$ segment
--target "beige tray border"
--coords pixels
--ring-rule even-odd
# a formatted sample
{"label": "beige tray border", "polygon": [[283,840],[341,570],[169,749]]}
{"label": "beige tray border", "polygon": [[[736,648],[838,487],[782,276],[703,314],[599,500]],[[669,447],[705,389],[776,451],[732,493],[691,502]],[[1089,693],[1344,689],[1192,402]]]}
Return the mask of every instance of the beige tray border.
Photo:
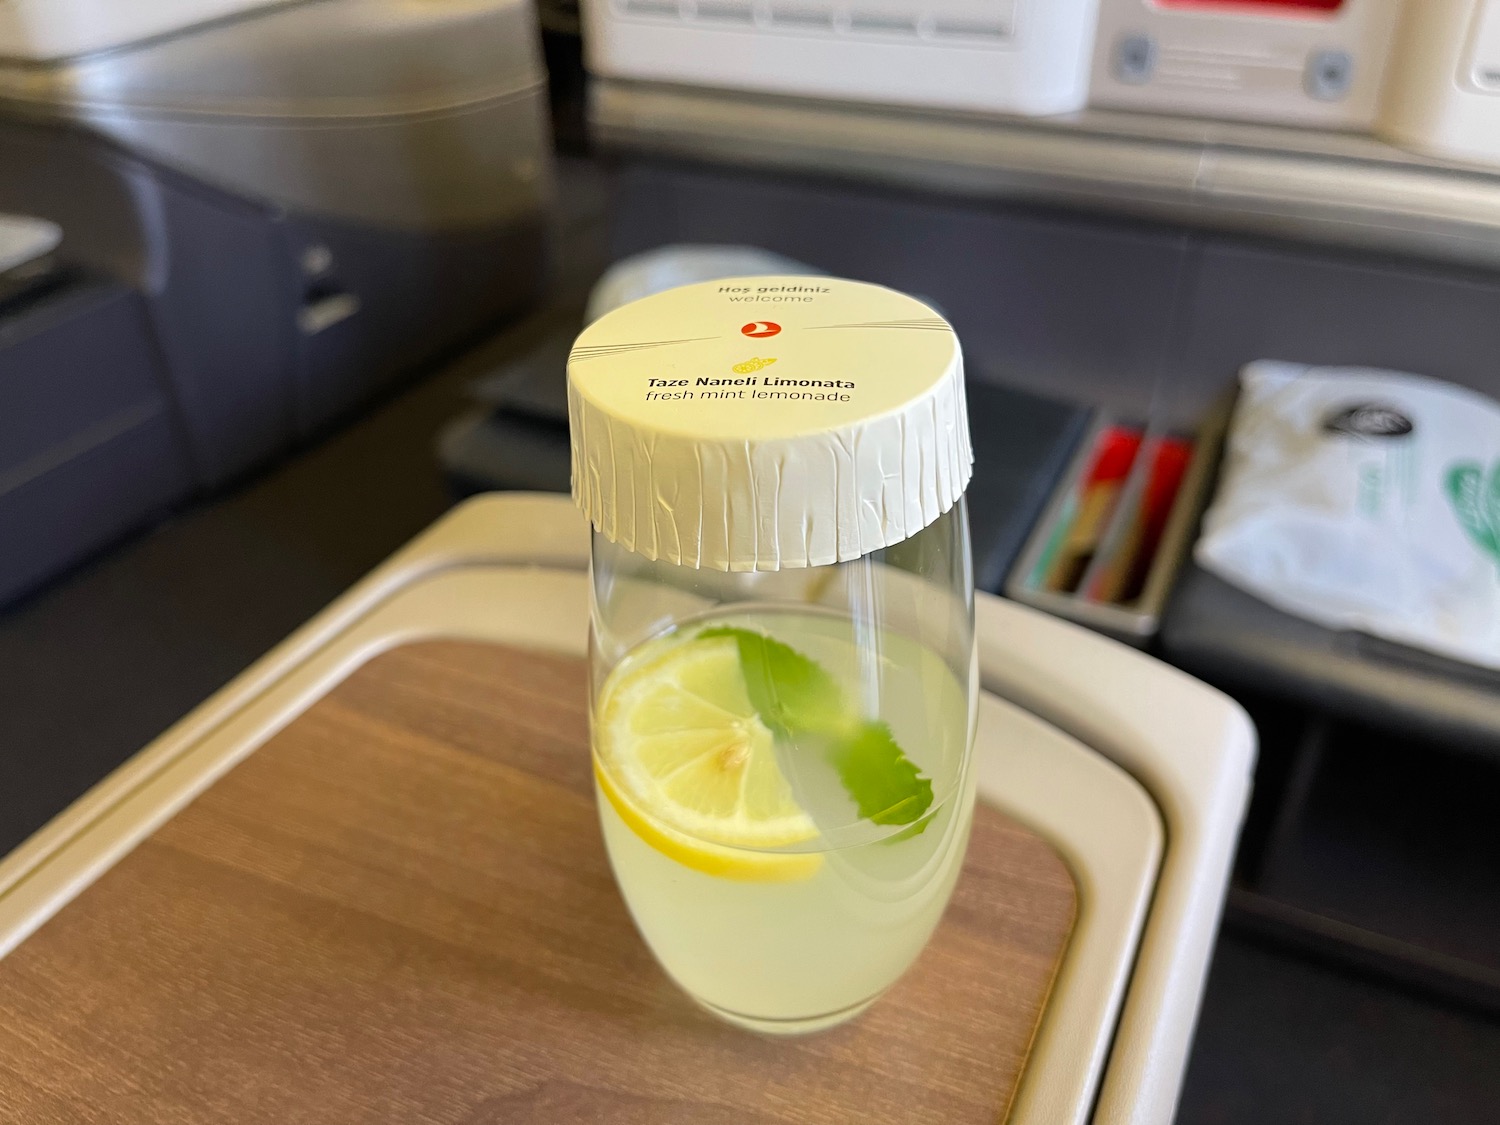
{"label": "beige tray border", "polygon": [[[471,501],[440,522],[105,780],[0,863],[0,954],[9,951],[144,837],[373,654],[407,641],[435,637],[485,638],[581,654],[586,630],[586,533],[569,506],[559,498],[513,495]],[[1158,808],[1128,773],[1015,706],[988,697],[981,708],[986,736],[979,760],[982,795],[1051,839],[1075,871],[1081,912],[1010,1120],[1027,1123],[1169,1119],[1181,1072],[1161,1065],[1161,1028],[1142,1021],[1141,1013],[1165,1013],[1169,1043],[1179,1023],[1158,996],[1139,1000],[1131,966],[1173,957],[1135,943],[1150,905],[1163,899],[1155,880],[1164,840]],[[1040,630],[1048,655],[1075,658],[1100,639],[992,598],[980,608],[986,685],[1012,693],[1006,664],[1025,659],[1016,613]],[[1194,933],[1212,935],[1222,884],[1210,915],[1187,927],[1146,923],[1147,938],[1192,949]],[[1158,1066],[1121,1078],[1119,1060],[1143,1053]],[[1106,1094],[1135,1087],[1146,1095],[1115,1106],[1094,1099],[1101,1085]],[[1075,702],[1090,703],[1088,680],[1075,674],[1067,688]],[[1141,1029],[1116,1021],[1127,991]],[[1021,694],[1048,699],[1022,676]],[[1170,688],[1207,691],[1184,677]],[[1165,1105],[1166,1117],[1136,1112]],[[987,733],[1004,729],[1003,746]]]}

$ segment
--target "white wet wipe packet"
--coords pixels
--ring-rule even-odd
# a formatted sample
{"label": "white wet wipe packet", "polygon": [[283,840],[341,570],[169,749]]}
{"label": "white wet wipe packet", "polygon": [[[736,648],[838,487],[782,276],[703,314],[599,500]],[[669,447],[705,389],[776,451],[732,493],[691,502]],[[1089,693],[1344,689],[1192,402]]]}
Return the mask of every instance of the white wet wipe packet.
{"label": "white wet wipe packet", "polygon": [[1280,609],[1334,629],[1358,630],[1478,665],[1500,669],[1500,404],[1477,392],[1421,376],[1359,368],[1332,368],[1263,361],[1245,367],[1218,490],[1194,553],[1201,566]]}

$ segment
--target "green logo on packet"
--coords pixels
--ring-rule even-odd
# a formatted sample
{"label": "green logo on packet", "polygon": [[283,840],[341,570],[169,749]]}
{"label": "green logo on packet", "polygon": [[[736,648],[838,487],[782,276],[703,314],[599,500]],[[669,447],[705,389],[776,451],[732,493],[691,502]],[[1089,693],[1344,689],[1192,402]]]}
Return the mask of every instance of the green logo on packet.
{"label": "green logo on packet", "polygon": [[1479,462],[1458,462],[1449,468],[1444,483],[1451,504],[1460,523],[1472,541],[1500,564],[1500,459],[1491,464],[1487,477]]}

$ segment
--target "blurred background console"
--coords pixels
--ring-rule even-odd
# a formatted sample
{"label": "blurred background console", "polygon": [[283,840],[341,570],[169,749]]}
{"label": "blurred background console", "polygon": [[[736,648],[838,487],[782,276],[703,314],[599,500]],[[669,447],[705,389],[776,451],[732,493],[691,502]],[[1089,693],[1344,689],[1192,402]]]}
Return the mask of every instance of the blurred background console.
{"label": "blurred background console", "polygon": [[271,3],[266,0],[185,0],[172,4],[116,4],[74,0],[21,0],[0,7],[0,212],[50,222],[61,237],[45,258],[0,263],[0,603],[186,495],[217,487],[317,431],[367,397],[531,300],[545,283],[545,221],[553,193],[546,85],[533,9],[525,0],[420,5],[388,0]]}

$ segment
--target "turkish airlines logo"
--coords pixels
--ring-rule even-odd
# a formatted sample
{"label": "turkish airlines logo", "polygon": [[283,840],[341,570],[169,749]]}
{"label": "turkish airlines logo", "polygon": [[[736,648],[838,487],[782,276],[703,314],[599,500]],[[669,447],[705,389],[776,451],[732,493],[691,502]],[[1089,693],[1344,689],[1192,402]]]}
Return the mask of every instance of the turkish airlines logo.
{"label": "turkish airlines logo", "polygon": [[747,337],[758,338],[773,337],[782,331],[781,326],[773,322],[757,321],[742,326],[741,333]]}

